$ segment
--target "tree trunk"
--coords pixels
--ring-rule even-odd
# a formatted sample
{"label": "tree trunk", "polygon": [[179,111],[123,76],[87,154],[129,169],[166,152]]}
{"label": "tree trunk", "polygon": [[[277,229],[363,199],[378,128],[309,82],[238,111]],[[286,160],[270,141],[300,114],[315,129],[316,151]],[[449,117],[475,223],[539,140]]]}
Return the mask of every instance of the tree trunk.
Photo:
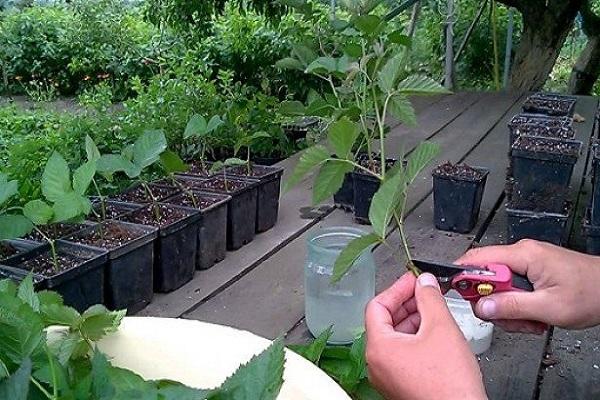
{"label": "tree trunk", "polygon": [[506,5],[515,7],[523,16],[523,29],[519,46],[516,53],[512,68],[510,88],[514,90],[523,91],[538,90],[542,88],[552,70],[565,41],[573,25],[575,17],[582,4],[582,0],[498,0]]}
{"label": "tree trunk", "polygon": [[591,7],[591,1],[587,0],[584,4],[581,10],[583,21],[582,28],[588,39],[586,46],[580,55],[572,71],[569,83],[569,92],[573,94],[584,95],[590,94],[600,74],[600,17],[595,14]]}

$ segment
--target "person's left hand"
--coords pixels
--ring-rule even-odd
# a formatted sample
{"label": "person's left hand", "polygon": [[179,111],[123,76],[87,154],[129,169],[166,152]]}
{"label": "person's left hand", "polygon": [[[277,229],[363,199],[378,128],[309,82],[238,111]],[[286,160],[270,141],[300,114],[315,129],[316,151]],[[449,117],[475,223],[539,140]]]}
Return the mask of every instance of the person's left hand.
{"label": "person's left hand", "polygon": [[370,382],[388,399],[483,399],[487,398],[478,364],[461,332],[450,313],[441,292],[436,278],[430,274],[422,274],[417,281],[412,273],[407,273],[391,287],[370,302],[366,310],[367,349],[366,353]]}

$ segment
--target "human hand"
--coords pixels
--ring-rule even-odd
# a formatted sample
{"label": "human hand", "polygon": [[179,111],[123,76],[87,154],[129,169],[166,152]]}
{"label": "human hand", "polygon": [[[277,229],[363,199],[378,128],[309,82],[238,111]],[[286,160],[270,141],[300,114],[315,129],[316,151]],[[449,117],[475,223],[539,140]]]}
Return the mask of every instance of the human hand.
{"label": "human hand", "polygon": [[474,307],[474,312],[479,318],[491,321],[508,331],[542,334],[548,324],[570,329],[582,329],[600,324],[600,303],[596,297],[600,283],[600,258],[579,253],[546,243],[532,240],[523,240],[513,245],[484,247],[471,250],[458,260],[457,264],[472,265],[481,265],[492,262],[506,264],[516,273],[527,276],[534,286],[534,292],[510,292],[494,294],[480,299]]}
{"label": "human hand", "polygon": [[412,273],[407,273],[388,289],[379,295],[368,304],[366,311],[366,322],[367,344],[366,354],[370,381],[389,400],[404,399],[416,400],[423,399],[487,399],[477,361],[472,354],[464,337],[450,313],[442,295],[436,278],[430,274],[422,274],[417,281]]}

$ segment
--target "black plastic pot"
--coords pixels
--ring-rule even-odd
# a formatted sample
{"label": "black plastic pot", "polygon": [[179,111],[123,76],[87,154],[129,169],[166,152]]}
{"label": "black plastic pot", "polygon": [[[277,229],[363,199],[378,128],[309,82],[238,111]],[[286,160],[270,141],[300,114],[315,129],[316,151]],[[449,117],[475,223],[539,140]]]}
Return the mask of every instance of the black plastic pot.
{"label": "black plastic pot", "polygon": [[577,101],[577,97],[548,93],[538,93],[528,97],[523,106],[523,110],[526,112],[555,116],[567,116],[572,117],[574,114],[574,109]]}
{"label": "black plastic pot", "polygon": [[[66,304],[82,312],[94,304],[104,304],[104,296],[105,268],[108,258],[108,252],[62,241],[57,241],[56,245],[57,253],[70,256],[81,260],[81,264],[52,276],[47,276],[40,274],[35,274],[39,289],[47,289],[55,291],[62,295]],[[50,253],[50,245],[44,245],[23,254],[4,260],[2,264],[26,272],[30,272],[22,264],[41,255]]]}
{"label": "black plastic pot", "polygon": [[257,164],[268,166],[272,166],[285,159],[285,157],[281,156],[276,156],[274,157],[252,157],[252,161]]}
{"label": "black plastic pot", "polygon": [[[121,216],[143,206],[142,204],[126,203],[122,202],[105,200],[106,214],[106,219],[117,219]],[[93,204],[94,212],[90,214],[87,218],[91,221],[96,222],[101,222],[102,218],[102,213],[100,201],[99,199],[95,198]]]}
{"label": "black plastic pot", "polygon": [[592,147],[592,195],[591,199],[590,222],[592,226],[600,225],[600,161],[599,144],[597,140],[594,140]]}
{"label": "black plastic pot", "polygon": [[283,125],[282,127],[286,135],[295,141],[304,138],[308,134],[309,129],[314,128],[319,125],[319,119],[314,117],[303,117],[300,119],[292,123]]}
{"label": "black plastic pot", "polygon": [[228,169],[227,173],[231,176],[258,181],[257,192],[256,232],[261,233],[270,229],[276,224],[278,217],[281,184],[281,180],[284,170],[280,167],[255,165],[251,166],[259,171],[250,176],[246,175],[246,167],[238,167]]}
{"label": "black plastic pot", "polygon": [[[197,178],[208,178],[215,175],[209,171],[212,166],[214,162],[207,161],[201,162],[196,160],[192,160],[187,162],[188,167],[188,171],[175,174],[178,176]],[[205,171],[202,171],[201,168],[202,165],[204,165]]]}
{"label": "black plastic pot", "polygon": [[478,180],[468,180],[433,174],[434,221],[436,228],[440,230],[464,233],[470,232],[475,226],[478,220],[482,198],[486,183],[489,170],[481,167],[471,167],[482,172],[483,176]]}
{"label": "black plastic pot", "polygon": [[[371,224],[368,217],[372,199],[379,188],[381,182],[377,177],[356,170],[352,172],[353,190],[353,200],[354,220],[360,224]],[[393,167],[398,160],[390,158],[386,158],[387,170]],[[378,160],[379,159],[379,155],[375,154],[373,159]],[[366,161],[366,156],[362,156]],[[404,161],[405,167],[406,165],[406,161]]]}
{"label": "black plastic pot", "polygon": [[[158,234],[158,229],[154,227],[133,224],[121,221],[105,221],[104,223],[85,229],[65,239],[67,241],[102,250],[108,251],[108,260],[105,273],[105,303],[107,307],[114,310],[127,309],[130,315],[138,312],[147,306],[152,301],[153,295],[153,276],[154,242]],[[100,229],[111,225],[115,225],[131,234],[134,239],[115,247],[102,247],[85,243],[81,240]]]}
{"label": "black plastic pot", "polygon": [[[4,240],[0,241],[0,245],[5,249],[0,256],[0,261],[20,255],[21,255],[43,245],[38,242],[28,240],[18,239],[14,239],[12,240]],[[10,251],[14,254],[4,255],[5,251]]]}
{"label": "black plastic pot", "polygon": [[[145,192],[144,188],[140,185],[136,185],[111,198],[108,200],[124,203],[137,205],[142,204],[148,204],[152,202],[152,200]],[[172,186],[160,186],[153,183],[148,184],[156,203],[181,192],[179,189]],[[134,199],[130,198],[135,192],[139,192],[140,196]]]}
{"label": "black plastic pot", "polygon": [[[574,167],[582,147],[582,143],[578,141],[563,141],[555,139],[541,138],[519,137],[512,148],[511,157],[511,171],[513,180],[512,197],[511,201],[515,208],[526,210],[560,213],[567,198],[569,186]],[[552,146],[559,144],[564,150],[559,154],[547,151],[543,146]],[[532,144],[541,146],[537,148],[530,147]]]}
{"label": "black plastic pot", "polygon": [[566,239],[566,226],[570,211],[570,207],[565,211],[561,213],[536,212],[516,209],[509,205],[506,209],[507,217],[507,243],[511,244],[523,239],[528,238],[547,242],[559,245],[563,244]]}
{"label": "black plastic pot", "polygon": [[205,180],[198,180],[194,182],[192,188],[196,190],[212,192],[231,196],[231,200],[228,202],[227,219],[227,250],[236,250],[253,240],[256,232],[256,212],[249,212],[249,210],[256,210],[258,193],[257,188],[258,182],[253,180],[230,177],[226,178],[228,182],[237,182],[241,187],[237,189],[228,191],[214,188],[212,184],[224,180],[223,175],[221,174]]}
{"label": "black plastic pot", "polygon": [[353,173],[351,172],[345,174],[344,180],[341,188],[334,195],[334,205],[347,211],[353,211],[354,205],[354,190]]}
{"label": "black plastic pot", "polygon": [[567,140],[572,140],[575,136],[575,132],[572,125],[572,118],[566,117],[554,117],[542,115],[530,114],[518,114],[512,118],[508,125],[510,134],[510,145],[511,147],[519,136],[546,137]]}
{"label": "black plastic pot", "polygon": [[[38,229],[42,230],[46,236],[53,240],[56,240],[61,238],[72,234],[78,231],[94,225],[96,223],[88,221],[81,223],[65,223],[51,224],[43,226],[38,227]],[[30,234],[25,236],[24,239],[32,242],[36,242],[40,244],[45,244],[47,243],[46,239],[42,236],[35,230],[30,233]],[[56,231],[52,228],[55,227]]]}
{"label": "black plastic pot", "polygon": [[[177,210],[185,216],[167,225],[162,225],[154,220],[150,222],[141,224],[159,228],[158,237],[155,241],[153,274],[154,278],[154,291],[159,292],[170,292],[182,286],[193,278],[196,267],[197,250],[198,224],[200,213],[196,210],[189,208],[160,203],[160,208]],[[140,214],[152,206],[134,211],[121,217],[120,220],[140,224]]]}
{"label": "black plastic pot", "polygon": [[[196,268],[202,270],[209,269],[217,263],[225,259],[227,247],[227,218],[228,204],[231,199],[230,196],[206,192],[192,191],[197,201],[205,199],[213,203],[206,207],[197,204],[195,208],[199,210],[201,216],[199,221],[198,240],[198,246]],[[190,199],[188,194],[183,193],[168,199],[164,202],[172,204],[183,205],[189,207],[193,207],[193,203]]]}

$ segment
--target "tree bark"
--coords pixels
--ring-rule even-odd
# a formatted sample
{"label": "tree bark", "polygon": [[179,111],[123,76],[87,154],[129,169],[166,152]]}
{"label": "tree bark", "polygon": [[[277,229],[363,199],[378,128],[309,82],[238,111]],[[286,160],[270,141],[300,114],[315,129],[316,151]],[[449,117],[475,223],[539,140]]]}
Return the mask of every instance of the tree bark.
{"label": "tree bark", "polygon": [[581,12],[583,19],[583,30],[587,37],[587,41],[586,46],[580,55],[571,73],[569,84],[569,92],[578,95],[589,95],[600,75],[600,17],[594,14],[591,8],[591,1],[587,0],[582,8]]}
{"label": "tree bark", "polygon": [[554,66],[563,45],[573,25],[575,17],[581,6],[582,0],[498,0],[506,5],[515,7],[523,15],[523,30],[512,68],[510,88],[514,90],[525,91],[538,90],[542,88]]}

